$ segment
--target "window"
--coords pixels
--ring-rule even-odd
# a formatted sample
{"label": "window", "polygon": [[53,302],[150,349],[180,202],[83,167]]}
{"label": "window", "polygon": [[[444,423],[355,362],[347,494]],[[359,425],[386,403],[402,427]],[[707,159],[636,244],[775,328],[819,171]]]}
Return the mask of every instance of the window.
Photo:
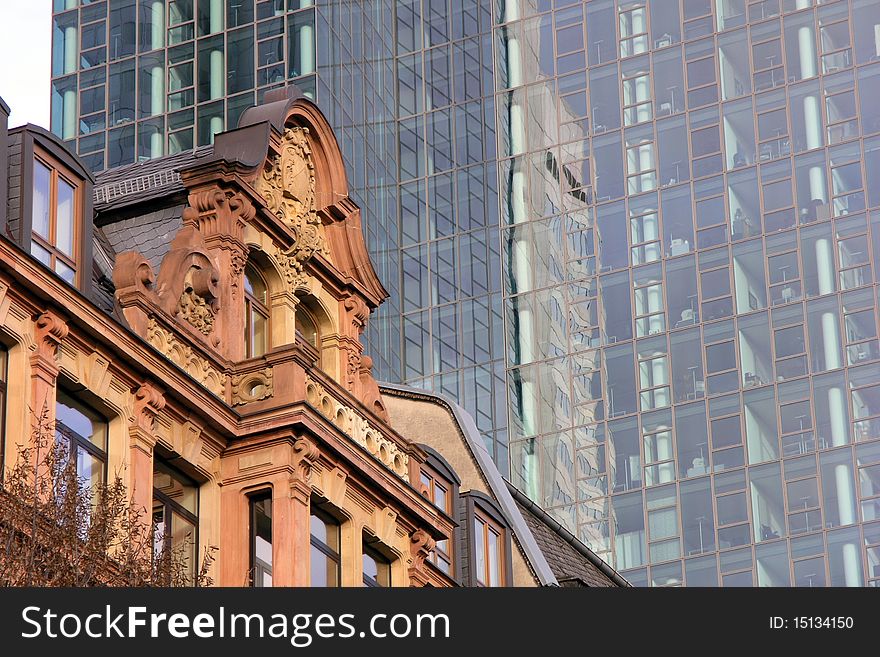
{"label": "window", "polygon": [[153,540],[154,558],[168,550],[173,557],[182,559],[187,579],[194,584],[198,563],[197,553],[198,509],[199,493],[197,484],[188,477],[163,462],[157,457],[154,464],[153,521]]}
{"label": "window", "polygon": [[57,392],[55,441],[60,450],[67,453],[67,457],[75,463],[77,477],[87,485],[94,485],[105,481],[105,471],[107,460],[107,421],[88,406],[59,389]]}
{"label": "window", "polygon": [[474,578],[478,586],[499,587],[504,585],[504,561],[503,530],[495,523],[478,511],[475,511],[473,522],[474,539]]}
{"label": "window", "polygon": [[371,545],[367,543],[367,538],[365,535],[362,559],[363,567],[363,583],[365,587],[391,587],[391,564],[389,559]]}
{"label": "window", "polygon": [[[420,477],[422,492],[436,507],[448,515],[453,516],[453,494],[451,484],[430,469],[423,468]],[[428,559],[433,563],[444,573],[448,575],[452,575],[452,552],[450,539],[444,539],[437,542]]]}
{"label": "window", "polygon": [[251,530],[251,557],[252,587],[272,587],[273,551],[272,503],[271,491],[266,491],[250,497]]}
{"label": "window", "polygon": [[264,279],[257,269],[250,262],[245,270],[245,307],[246,322],[245,331],[246,357],[251,358],[261,356],[266,352],[268,344],[269,311],[267,306],[268,300],[268,288]]}
{"label": "window", "polygon": [[311,587],[340,587],[340,527],[338,521],[325,512],[313,507],[310,521],[311,533]]}
{"label": "window", "polygon": [[63,173],[60,164],[48,157],[41,154],[33,159],[32,238],[31,251],[32,255],[54,271],[66,281],[72,284],[76,282],[76,251],[78,243],[77,230],[81,192],[80,185],[75,182],[73,177]]}
{"label": "window", "polygon": [[295,312],[295,327],[297,332],[299,332],[308,343],[320,351],[319,340],[319,334],[317,325],[311,313],[300,303]]}

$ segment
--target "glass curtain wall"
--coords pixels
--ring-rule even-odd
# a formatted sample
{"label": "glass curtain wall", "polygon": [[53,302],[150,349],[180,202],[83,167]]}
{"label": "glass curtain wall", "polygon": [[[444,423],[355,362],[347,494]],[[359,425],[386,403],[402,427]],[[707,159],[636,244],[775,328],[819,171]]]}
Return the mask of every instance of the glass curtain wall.
{"label": "glass curtain wall", "polygon": [[506,0],[495,4],[495,105],[509,420],[510,478],[637,585],[859,586],[878,583],[875,464],[880,440],[878,376],[876,259],[880,242],[878,151],[880,125],[870,103],[880,98],[880,6],[869,1],[759,0],[594,0],[582,3]]}

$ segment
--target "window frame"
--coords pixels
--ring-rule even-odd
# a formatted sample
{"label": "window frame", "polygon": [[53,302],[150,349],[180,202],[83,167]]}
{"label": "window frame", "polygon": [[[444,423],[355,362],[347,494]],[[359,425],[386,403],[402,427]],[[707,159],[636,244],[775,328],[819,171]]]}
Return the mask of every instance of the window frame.
{"label": "window frame", "polygon": [[[459,529],[458,523],[454,519],[458,517],[460,480],[453,468],[441,455],[432,448],[422,443],[417,446],[427,453],[427,459],[419,466],[419,480],[416,488],[436,508],[449,517],[452,522],[453,528],[452,532],[446,541],[448,550],[444,552],[439,541],[426,560],[443,572],[437,562],[443,557],[449,564],[449,571],[443,573],[459,582],[461,578],[462,560],[459,556],[463,554],[457,542]],[[447,492],[447,509],[441,509],[435,503],[433,486],[426,492],[422,477],[428,477],[432,479],[432,485],[437,478],[445,485]]]}
{"label": "window frame", "polygon": [[[498,536],[499,557],[498,570],[500,580],[495,587],[506,587],[513,586],[512,575],[512,546],[510,530],[501,510],[491,498],[478,491],[471,491],[461,496],[466,502],[463,518],[463,523],[467,528],[465,532],[466,537],[468,570],[469,575],[467,585],[475,587],[491,587],[487,583],[481,580],[476,571],[476,537],[474,529],[477,521],[482,522],[487,529],[491,527]],[[482,576],[488,579],[488,574],[491,570],[491,560],[485,559],[486,571]],[[483,545],[488,555],[488,530],[483,535]]]}
{"label": "window frame", "polygon": [[[269,568],[257,564],[256,539],[257,539],[255,518],[257,503],[266,500],[273,504],[273,488],[261,488],[251,492],[247,495],[248,503],[249,523],[248,527],[249,535],[249,559],[250,571],[249,586],[253,588],[269,588],[257,583],[257,573],[267,573],[272,579],[274,567],[274,536],[271,536],[272,540],[270,544],[273,554],[273,562],[268,564]],[[271,522],[269,527],[274,535],[274,522]]]}
{"label": "window frame", "polygon": [[[164,517],[170,518],[171,524],[170,530],[165,533],[173,537],[174,527],[174,512],[193,525],[194,531],[192,538],[191,552],[192,562],[193,585],[197,585],[197,574],[199,570],[199,536],[200,486],[198,482],[169,463],[161,455],[154,453],[154,472],[152,524],[153,540],[153,546],[155,551],[155,524],[154,520],[158,501],[162,505]],[[191,511],[160,491],[155,486],[155,472],[157,468],[157,463],[161,463],[161,467],[169,471],[171,475],[185,485],[190,486],[195,490],[195,512]],[[175,548],[172,541],[171,550]]]}
{"label": "window frame", "polygon": [[[110,422],[101,412],[79,397],[77,393],[58,385],[56,390],[53,445],[57,444],[57,438],[59,431],[59,423],[63,428],[62,435],[68,442],[68,458],[76,459],[76,450],[80,447],[93,457],[102,462],[102,468],[101,483],[107,484],[109,459],[108,455],[109,449],[109,430]],[[58,395],[62,395],[75,404],[86,408],[99,417],[104,425],[105,437],[105,449],[98,447],[90,438],[81,435],[58,419],[57,415]],[[77,467],[77,478],[82,477]],[[81,410],[74,408],[79,412],[86,416]],[[73,408],[65,403],[64,405]]]}
{"label": "window frame", "polygon": [[[376,547],[380,544],[378,539],[368,540],[368,535],[364,533],[362,541],[362,582],[364,587],[369,588],[389,588],[393,586],[393,571],[392,566],[393,560],[389,557],[381,550]],[[363,568],[363,562],[365,558],[370,558],[377,566],[378,579],[367,574]],[[385,578],[382,577],[382,571],[385,571]]]}
{"label": "window frame", "polygon": [[[81,261],[84,226],[83,198],[85,183],[57,158],[34,142],[30,159],[29,172],[29,206],[27,210],[29,227],[28,241],[30,255],[43,263],[33,252],[35,244],[49,253],[49,264],[45,265],[60,277],[55,268],[58,260],[73,271],[73,279],[70,284],[77,287],[80,282],[79,260]],[[72,245],[73,255],[64,254],[55,243],[57,239],[57,222],[58,208],[57,203],[59,178],[73,188]],[[38,235],[33,225],[35,172],[37,163],[49,169],[49,236]]]}
{"label": "window frame", "polygon": [[[270,350],[271,320],[271,314],[269,306],[269,285],[259,266],[250,259],[246,265],[244,273],[245,280],[244,289],[245,319],[245,357],[249,359],[263,356]],[[255,314],[259,315],[265,320],[265,344],[262,353],[257,353],[256,345],[253,331],[254,325],[253,318]],[[265,303],[256,298],[247,288],[248,273],[249,271],[256,275],[266,291],[267,298]]]}
{"label": "window frame", "polygon": [[[295,312],[295,329],[305,340],[309,344],[315,348],[320,350],[320,332],[318,329],[318,324],[313,313],[301,302],[297,306]],[[303,318],[308,322],[312,324],[314,328],[313,336],[314,342],[304,333],[300,329],[300,325],[304,325]]]}
{"label": "window frame", "polygon": [[[342,556],[341,533],[342,522],[334,516],[321,508],[319,503],[312,499],[310,506],[310,526],[312,517],[319,518],[325,525],[332,525],[336,527],[337,535],[337,548],[335,549],[331,546],[315,536],[310,530],[310,550],[313,548],[320,552],[331,561],[336,564],[336,584],[331,586],[329,584],[326,588],[338,588],[342,587]],[[317,587],[317,585],[310,581],[311,587]],[[311,560],[310,558],[310,579],[311,581]]]}

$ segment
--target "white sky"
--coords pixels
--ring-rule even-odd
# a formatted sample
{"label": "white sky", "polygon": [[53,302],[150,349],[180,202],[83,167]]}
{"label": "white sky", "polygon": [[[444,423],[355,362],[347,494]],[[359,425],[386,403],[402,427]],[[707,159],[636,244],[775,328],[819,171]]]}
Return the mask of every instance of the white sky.
{"label": "white sky", "polygon": [[51,31],[51,0],[0,0],[0,95],[11,108],[10,128],[30,122],[48,129],[50,113]]}

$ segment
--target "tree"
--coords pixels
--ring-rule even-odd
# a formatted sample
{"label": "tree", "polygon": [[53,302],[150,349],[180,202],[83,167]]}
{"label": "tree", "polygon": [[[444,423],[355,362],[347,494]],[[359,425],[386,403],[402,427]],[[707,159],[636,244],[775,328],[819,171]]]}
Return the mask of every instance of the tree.
{"label": "tree", "polygon": [[45,408],[37,420],[31,445],[17,445],[16,461],[0,482],[0,586],[73,587],[104,586],[148,587],[185,586],[209,586],[214,583],[209,574],[216,548],[206,548],[197,573],[186,560],[194,537],[188,536],[189,544],[172,546],[171,542],[154,536],[152,525],[145,509],[134,507],[123,480],[117,473],[110,482],[92,485],[78,476],[75,462],[63,440],[59,440]]}

